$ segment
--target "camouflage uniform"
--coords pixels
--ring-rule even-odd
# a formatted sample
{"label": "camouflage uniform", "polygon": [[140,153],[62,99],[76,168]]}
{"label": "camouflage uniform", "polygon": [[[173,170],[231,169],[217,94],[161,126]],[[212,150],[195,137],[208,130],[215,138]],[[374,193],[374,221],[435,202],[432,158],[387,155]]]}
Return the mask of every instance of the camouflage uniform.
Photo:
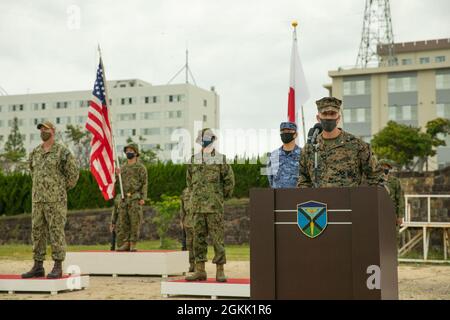
{"label": "camouflage uniform", "polygon": [[117,238],[124,242],[136,243],[139,237],[140,228],[143,218],[142,206],[139,204],[139,200],[147,200],[147,169],[143,164],[138,161],[133,164],[124,163],[121,168],[121,172],[124,196],[124,199],[120,199],[118,206],[119,211],[117,225]]}
{"label": "camouflage uniform", "polygon": [[186,248],[189,252],[189,261],[192,266],[195,262],[193,250],[193,238],[194,234],[193,223],[193,216],[191,207],[190,202],[190,196],[189,189],[185,188],[181,195],[181,199],[180,216],[183,227],[186,234]]}
{"label": "camouflage uniform", "polygon": [[193,156],[187,170],[187,186],[191,192],[190,200],[193,214],[194,238],[193,244],[196,263],[207,261],[207,243],[206,239],[209,233],[212,239],[215,255],[212,263],[224,265],[226,263],[226,259],[224,243],[224,221],[223,217],[224,209],[224,199],[231,197],[234,186],[234,174],[231,166],[226,163],[225,156],[215,151],[211,153],[198,153]]}
{"label": "camouflage uniform", "polygon": [[74,157],[68,149],[60,144],[55,142],[47,153],[41,144],[31,152],[29,158],[29,163],[32,180],[32,237],[34,260],[39,261],[45,260],[47,240],[49,238],[52,250],[52,258],[56,261],[63,261],[65,258],[65,234],[64,229],[66,221],[67,209],[67,190],[72,189],[77,183],[79,176],[79,169]]}
{"label": "camouflage uniform", "polygon": [[118,227],[119,228],[121,228],[117,225],[119,225],[119,218],[118,220],[119,212],[119,207],[121,195],[119,194],[115,196],[114,202],[114,206],[112,211],[111,220],[111,224],[114,225],[115,225],[116,235],[116,247],[120,247],[124,244],[125,240],[123,237],[123,235],[122,233],[120,238],[117,234]]}
{"label": "camouflage uniform", "polygon": [[[317,137],[318,151],[318,166],[317,177],[316,179],[314,170],[315,162],[315,153],[313,145],[307,144],[303,149],[299,167],[299,172],[298,187],[302,188],[319,187],[354,187],[359,186],[363,183],[363,179],[369,185],[376,185],[385,186],[385,180],[381,168],[372,152],[369,144],[351,134],[341,130],[340,135],[334,139],[323,139],[323,132]],[[340,107],[340,100],[333,98],[325,98],[317,102],[319,112],[323,112],[331,110],[339,113]]]}
{"label": "camouflage uniform", "polygon": [[[269,183],[271,187],[275,189],[288,188],[295,188],[297,184],[299,167],[299,163],[301,151],[301,148],[296,145],[292,151],[284,151],[283,146],[271,152],[267,166]],[[286,129],[297,130],[296,123],[284,122],[280,126],[280,130]]]}
{"label": "camouflage uniform", "polygon": [[404,202],[404,196],[402,188],[399,179],[391,174],[389,174],[389,176],[387,180],[387,188],[388,186],[390,196],[394,204],[395,210],[395,211],[397,218],[402,218],[404,215],[404,209],[405,211]]}

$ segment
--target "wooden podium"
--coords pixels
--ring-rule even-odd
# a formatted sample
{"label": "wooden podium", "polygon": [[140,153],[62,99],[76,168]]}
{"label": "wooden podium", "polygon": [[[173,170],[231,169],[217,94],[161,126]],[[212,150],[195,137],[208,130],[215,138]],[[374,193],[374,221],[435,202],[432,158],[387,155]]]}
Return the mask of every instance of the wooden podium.
{"label": "wooden podium", "polygon": [[[290,189],[251,189],[250,194],[250,205],[251,299],[398,299],[397,255],[395,217],[393,204],[384,188],[378,187],[360,187],[356,188]],[[297,211],[313,206],[311,201],[326,207],[327,222],[320,234],[314,237],[309,236],[301,230],[303,215]],[[322,224],[325,218],[322,214]]]}

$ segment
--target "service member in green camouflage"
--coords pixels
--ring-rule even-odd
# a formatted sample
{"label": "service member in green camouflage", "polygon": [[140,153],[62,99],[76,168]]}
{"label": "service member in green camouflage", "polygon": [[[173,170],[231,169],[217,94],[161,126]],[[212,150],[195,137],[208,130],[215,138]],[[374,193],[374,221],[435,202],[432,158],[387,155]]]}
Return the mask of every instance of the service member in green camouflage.
{"label": "service member in green camouflage", "polygon": [[188,188],[185,188],[182,193],[180,198],[181,202],[180,211],[181,226],[186,234],[186,248],[189,253],[189,264],[190,262],[189,272],[194,272],[195,260],[193,249],[193,239],[194,235],[193,222],[193,217],[192,210],[190,202],[190,193]]}
{"label": "service member in green camouflage", "polygon": [[119,213],[119,208],[121,195],[117,194],[114,200],[114,205],[111,216],[110,232],[116,231],[116,247],[119,248],[125,243],[124,234],[120,234],[120,238],[117,232],[121,227],[120,228]]}
{"label": "service member in green camouflage", "polygon": [[226,262],[226,257],[224,243],[224,199],[231,197],[234,187],[234,174],[230,165],[226,163],[226,157],[215,150],[216,135],[208,128],[199,131],[196,142],[202,145],[202,151],[193,155],[187,169],[186,182],[191,194],[191,203],[194,219],[193,223],[194,227],[194,236],[193,247],[195,259],[195,272],[191,275],[186,277],[186,281],[199,281],[208,279],[205,269],[205,263],[207,260],[207,235],[211,237],[213,244],[215,255],[212,262],[216,265],[216,280],[220,282],[225,282],[224,265]]}
{"label": "service member in green camouflage", "polygon": [[29,160],[29,165],[32,181],[32,235],[34,266],[29,272],[22,274],[22,278],[44,277],[45,273],[43,266],[46,254],[47,240],[50,242],[54,264],[52,271],[48,274],[46,278],[60,278],[62,274],[62,262],[65,258],[65,250],[66,246],[64,229],[66,221],[67,209],[67,191],[75,186],[79,177],[79,168],[75,159],[69,149],[55,141],[55,134],[56,128],[49,120],[37,125],[43,142],[30,153]]}
{"label": "service member in green camouflage", "polygon": [[138,160],[139,154],[139,150],[137,145],[132,143],[124,147],[124,151],[127,157],[127,162],[119,169],[117,169],[117,173],[121,173],[124,197],[120,199],[117,230],[117,238],[123,240],[123,245],[116,251],[136,251],[136,245],[139,238],[140,229],[143,218],[142,206],[144,205],[147,198],[147,191],[148,179],[146,167]]}
{"label": "service member in green camouflage", "polygon": [[404,205],[404,194],[399,179],[392,174],[393,164],[391,160],[383,159],[379,161],[382,170],[383,170],[389,191],[390,198],[392,199],[394,206],[397,219],[397,225],[401,226],[405,208]]}
{"label": "service member in green camouflage", "polygon": [[317,121],[321,123],[324,131],[317,137],[317,170],[315,170],[315,147],[311,144],[307,144],[304,148],[300,159],[298,187],[302,188],[321,187],[353,187],[361,185],[363,181],[370,185],[376,185],[385,186],[385,180],[381,168],[372,152],[369,144],[349,133],[337,127],[340,119],[340,109],[342,101],[332,97],[329,97],[316,101],[318,109]]}

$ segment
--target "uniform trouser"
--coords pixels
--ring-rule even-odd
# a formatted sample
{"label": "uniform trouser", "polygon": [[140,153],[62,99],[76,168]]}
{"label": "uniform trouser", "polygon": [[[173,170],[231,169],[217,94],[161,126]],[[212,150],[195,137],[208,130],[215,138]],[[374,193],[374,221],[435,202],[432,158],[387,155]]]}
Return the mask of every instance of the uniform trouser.
{"label": "uniform trouser", "polygon": [[201,262],[207,262],[207,239],[208,235],[211,237],[213,244],[215,255],[212,262],[215,264],[226,264],[226,257],[224,243],[224,222],[222,213],[194,213],[194,239],[193,243],[195,260],[196,263]]}
{"label": "uniform trouser", "polygon": [[118,243],[131,242],[137,242],[139,238],[140,229],[142,221],[142,207],[137,200],[123,200],[119,206],[119,210],[117,230],[117,235]]}
{"label": "uniform trouser", "polygon": [[32,232],[33,254],[34,260],[40,261],[44,261],[46,254],[47,240],[51,241],[50,242],[53,260],[64,260],[66,247],[64,227],[65,229],[67,210],[67,201],[60,201],[62,202],[42,203],[38,202],[32,203]]}
{"label": "uniform trouser", "polygon": [[194,231],[193,227],[184,226],[184,227],[186,234],[186,249],[188,250],[189,254],[189,262],[191,263],[195,263],[195,258],[193,248],[194,235]]}

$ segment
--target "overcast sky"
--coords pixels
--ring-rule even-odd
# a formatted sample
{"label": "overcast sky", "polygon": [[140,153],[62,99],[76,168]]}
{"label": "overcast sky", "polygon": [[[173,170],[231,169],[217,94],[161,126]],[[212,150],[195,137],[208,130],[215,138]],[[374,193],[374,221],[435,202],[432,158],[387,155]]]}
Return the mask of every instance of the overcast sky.
{"label": "overcast sky", "polygon": [[[208,90],[213,84],[221,97],[221,128],[277,128],[286,117],[291,41],[291,20],[299,20],[299,50],[312,98],[305,106],[307,126],[313,125],[315,110],[314,101],[328,94],[322,85],[330,82],[327,72],[342,66],[351,66],[356,61],[363,21],[364,0],[299,0],[295,1],[239,0],[146,0],[108,1],[104,0],[78,1],[44,1],[1,0],[0,5],[0,85],[10,94],[91,89],[93,84],[97,60],[96,44],[101,43],[108,79],[138,78],[156,85],[166,83],[183,65],[186,42],[190,51],[190,65],[198,85]],[[391,0],[391,7],[395,42],[414,41],[450,37],[450,0]],[[73,28],[70,12],[73,5],[80,9],[80,28]],[[181,75],[176,82],[185,81]]]}

